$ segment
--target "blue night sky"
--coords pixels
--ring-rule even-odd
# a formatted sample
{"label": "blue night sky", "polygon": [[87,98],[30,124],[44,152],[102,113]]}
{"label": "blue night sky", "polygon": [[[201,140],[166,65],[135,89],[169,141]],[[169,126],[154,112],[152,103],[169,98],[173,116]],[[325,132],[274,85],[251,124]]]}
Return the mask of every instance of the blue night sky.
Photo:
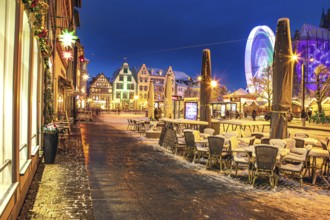
{"label": "blue night sky", "polygon": [[[246,40],[251,30],[257,25],[268,25],[275,33],[278,18],[285,17],[290,18],[292,38],[295,30],[300,29],[304,22],[318,27],[323,7],[326,11],[330,6],[330,0],[233,0],[229,1],[211,0],[111,0],[84,0],[80,12],[81,28],[77,31],[85,50],[85,57],[91,61],[88,68],[91,77],[103,72],[109,77],[124,61],[123,57],[127,57],[127,61],[131,67],[139,67],[144,63],[149,67],[155,67],[167,69],[168,66],[172,66],[174,70],[182,71],[191,76],[198,76],[201,70],[202,50],[207,47],[211,50],[212,68],[212,75],[231,90],[246,86],[244,66],[244,59]],[[211,45],[205,44],[218,43]]]}

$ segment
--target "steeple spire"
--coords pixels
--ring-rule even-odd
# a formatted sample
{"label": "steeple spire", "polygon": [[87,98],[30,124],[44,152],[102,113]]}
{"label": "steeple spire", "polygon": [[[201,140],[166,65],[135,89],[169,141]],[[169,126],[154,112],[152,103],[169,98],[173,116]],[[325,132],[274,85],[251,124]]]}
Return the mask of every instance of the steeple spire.
{"label": "steeple spire", "polygon": [[326,15],[325,11],[323,7],[320,23],[320,27],[322,28],[329,29],[330,31],[330,7],[328,10]]}

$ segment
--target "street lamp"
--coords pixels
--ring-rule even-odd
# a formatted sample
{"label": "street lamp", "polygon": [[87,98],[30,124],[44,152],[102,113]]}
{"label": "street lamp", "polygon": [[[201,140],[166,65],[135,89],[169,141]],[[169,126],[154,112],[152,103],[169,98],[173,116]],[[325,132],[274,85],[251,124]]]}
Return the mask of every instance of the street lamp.
{"label": "street lamp", "polygon": [[213,80],[211,82],[211,87],[214,88],[217,86],[217,81]]}
{"label": "street lamp", "polygon": [[136,95],[134,96],[135,106],[135,115],[137,112],[137,104],[138,96]]}

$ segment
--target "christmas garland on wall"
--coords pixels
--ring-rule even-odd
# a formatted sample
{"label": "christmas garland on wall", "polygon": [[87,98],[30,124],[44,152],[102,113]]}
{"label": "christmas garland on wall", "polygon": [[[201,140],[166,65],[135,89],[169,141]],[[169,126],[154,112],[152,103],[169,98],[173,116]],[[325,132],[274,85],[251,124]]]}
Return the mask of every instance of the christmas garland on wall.
{"label": "christmas garland on wall", "polygon": [[38,39],[38,43],[42,57],[45,72],[44,77],[44,83],[45,87],[44,94],[44,110],[43,114],[44,118],[44,123],[47,124],[51,123],[53,120],[54,109],[53,104],[53,86],[52,73],[50,69],[49,58],[52,53],[52,49],[49,38],[49,32],[46,25],[46,16],[49,10],[49,5],[43,0],[22,0],[28,13],[29,19],[32,25],[34,36]]}

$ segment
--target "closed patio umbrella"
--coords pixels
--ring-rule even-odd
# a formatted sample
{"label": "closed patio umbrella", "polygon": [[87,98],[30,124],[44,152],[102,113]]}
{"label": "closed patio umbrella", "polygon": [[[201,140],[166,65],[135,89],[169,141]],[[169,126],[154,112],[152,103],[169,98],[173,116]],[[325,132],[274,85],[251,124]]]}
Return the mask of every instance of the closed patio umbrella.
{"label": "closed patio umbrella", "polygon": [[152,80],[151,79],[149,83],[148,100],[148,118],[154,119],[154,105],[155,107],[154,100],[154,85]]}
{"label": "closed patio umbrella", "polygon": [[[211,84],[212,79],[211,74],[211,59],[210,50],[208,49],[204,49],[203,51],[202,66],[201,75],[202,79],[200,85],[200,120],[202,121],[206,121],[210,124],[208,126],[211,126],[211,109],[210,109],[211,91],[212,91]],[[200,130],[203,131],[203,130],[206,126],[200,126]]]}
{"label": "closed patio umbrella", "polygon": [[282,18],[278,20],[277,27],[275,45],[274,51],[273,76],[273,92],[272,115],[271,122],[270,139],[275,139],[273,138],[280,139],[287,138],[288,134],[287,127],[287,113],[290,109],[292,98],[293,74],[292,48],[291,44],[290,23],[288,18]]}
{"label": "closed patio umbrella", "polygon": [[173,110],[172,93],[172,75],[173,74],[169,73],[173,71],[168,71],[167,75],[166,73],[165,83],[165,87],[164,102],[164,117],[167,118],[172,118],[173,116]]}

